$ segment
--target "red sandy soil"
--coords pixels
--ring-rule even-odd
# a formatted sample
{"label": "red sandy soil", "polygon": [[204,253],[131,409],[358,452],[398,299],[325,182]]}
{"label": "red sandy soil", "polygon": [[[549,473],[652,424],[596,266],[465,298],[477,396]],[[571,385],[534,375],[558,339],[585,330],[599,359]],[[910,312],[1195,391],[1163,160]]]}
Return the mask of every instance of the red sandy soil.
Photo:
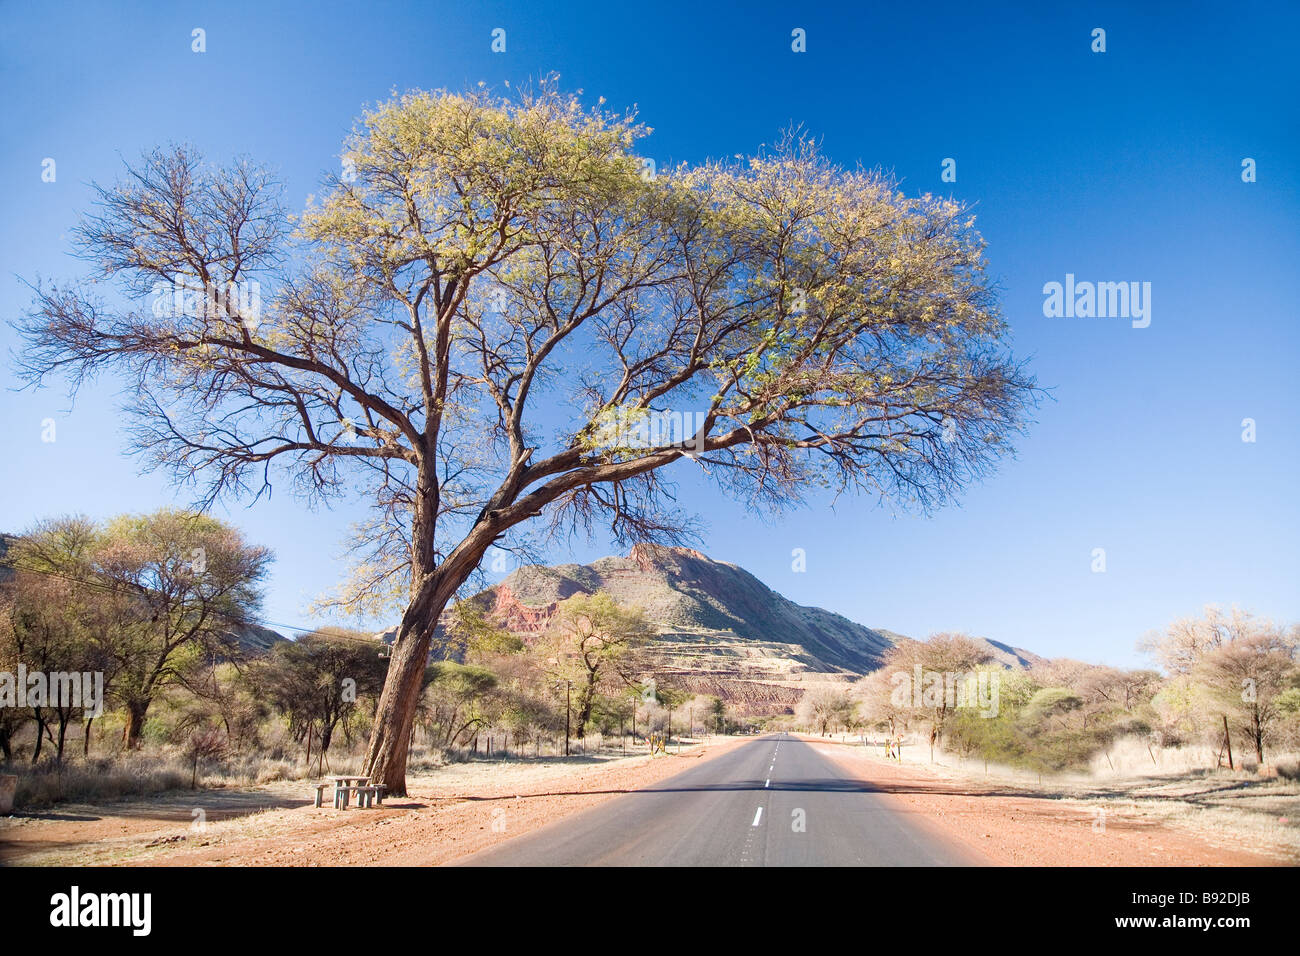
{"label": "red sandy soil", "polygon": [[[703,745],[677,754],[632,758],[600,765],[573,765],[565,774],[532,781],[475,786],[470,794],[450,787],[422,787],[413,779],[408,797],[387,799],[382,808],[335,810],[331,807],[287,806],[273,794],[240,793],[248,808],[279,804],[277,808],[232,819],[226,801],[204,802],[221,791],[179,795],[166,801],[154,798],[99,808],[68,808],[12,826],[0,820],[0,865],[58,864],[224,866],[434,865],[448,863],[618,795],[653,784],[745,742],[744,738]],[[200,833],[191,828],[192,807],[205,806],[208,826]],[[292,792],[310,790],[307,784],[297,783]]]}
{"label": "red sandy soil", "polygon": [[903,812],[914,813],[961,845],[986,857],[991,865],[1036,866],[1277,866],[1282,861],[1252,852],[1218,847],[1194,834],[1110,812],[1102,818],[1088,809],[1072,807],[1054,796],[980,785],[964,779],[945,779],[923,768],[903,765],[867,754],[859,747],[809,737],[805,739],[856,777],[892,798]]}
{"label": "red sandy soil", "polygon": [[[381,808],[339,812],[328,806],[317,810],[301,797],[309,785],[299,782],[256,791],[205,791],[144,798],[98,807],[70,807],[0,821],[0,865],[47,864],[224,866],[437,865],[454,861],[631,790],[646,787],[752,739],[742,738],[707,744],[680,754],[548,767],[539,773],[517,765],[482,783],[472,767],[466,780],[440,785],[414,778],[409,798],[392,798]],[[1122,866],[1278,865],[1279,860],[1242,850],[1217,847],[1197,835],[1117,813],[1106,813],[1104,830],[1096,827],[1097,814],[1051,795],[983,785],[882,759],[855,747],[816,738],[804,738],[927,828],[935,829],[993,865],[1099,865]],[[193,808],[204,808],[207,827],[194,827]]]}

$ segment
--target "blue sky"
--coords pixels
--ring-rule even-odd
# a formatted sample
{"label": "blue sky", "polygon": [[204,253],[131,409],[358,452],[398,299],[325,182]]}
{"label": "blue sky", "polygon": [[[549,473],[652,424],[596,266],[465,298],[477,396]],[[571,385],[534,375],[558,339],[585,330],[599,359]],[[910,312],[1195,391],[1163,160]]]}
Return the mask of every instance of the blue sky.
{"label": "blue sky", "polygon": [[[1288,622],[1300,618],[1300,515],[1296,503],[1300,272],[1300,68],[1293,47],[1300,23],[1297,6],[1160,4],[1137,14],[1116,5],[905,5],[823,4],[813,13],[792,4],[321,3],[305,6],[228,3],[0,5],[0,172],[6,185],[0,240],[0,317],[16,317],[30,299],[19,278],[79,276],[66,238],[95,181],[109,182],[144,149],[174,140],[194,143],[216,160],[244,153],[278,168],[296,208],[338,164],[340,141],[362,108],[396,89],[515,84],[556,70],[563,87],[638,109],[654,133],[642,151],[664,164],[751,152],[792,121],[805,124],[837,162],[893,169],[908,193],[940,192],[973,202],[1017,350],[1051,391],[1016,458],[954,504],[923,518],[860,499],[816,500],[777,519],[755,517],[680,466],[680,505],[707,521],[706,551],[744,566],[790,598],[910,635],[961,629],[1049,654],[1135,664],[1138,637],[1209,602],[1240,605]],[[101,516],[173,502],[176,493],[129,457],[113,381],[83,391],[73,409],[60,389],[16,393],[9,365],[0,374],[8,437],[0,479],[0,530],[18,531],[40,516],[76,511]],[[341,575],[340,541],[360,510],[348,504],[313,513],[289,496],[220,511],[278,554],[263,617],[278,624],[309,624],[304,604]],[[1044,318],[1042,285],[1070,273],[1080,280],[1151,282],[1151,326],[1135,330],[1127,320]],[[552,558],[584,561],[612,550],[600,539]],[[492,54],[490,32],[506,29],[507,52]],[[41,442],[41,420],[57,419],[57,441]],[[206,30],[207,52],[190,52],[193,28]],[[941,161],[957,160],[957,182],[941,182]],[[807,53],[791,52],[793,28],[806,30]],[[791,549],[806,549],[807,572],[791,570]],[[1242,182],[1243,157],[1257,161],[1257,182]],[[1090,51],[1095,27],[1106,29],[1106,53]],[[56,182],[41,181],[43,158],[57,160]],[[1257,441],[1242,442],[1242,418],[1256,420]],[[1093,548],[1106,549],[1106,573],[1092,572]],[[5,325],[0,349],[15,344]]]}

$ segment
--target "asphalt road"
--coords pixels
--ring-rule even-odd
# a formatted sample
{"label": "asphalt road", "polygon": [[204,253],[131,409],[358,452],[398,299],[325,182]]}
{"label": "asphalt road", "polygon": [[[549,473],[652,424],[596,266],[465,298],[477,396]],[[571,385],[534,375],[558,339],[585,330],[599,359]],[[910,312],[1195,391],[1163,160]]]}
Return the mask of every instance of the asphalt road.
{"label": "asphalt road", "polygon": [[520,836],[462,861],[463,865],[504,866],[561,866],[584,865],[629,866],[908,866],[967,865],[981,862],[919,825],[914,815],[903,811],[802,740],[784,735],[765,736],[701,763],[654,786],[620,795],[594,808]]}

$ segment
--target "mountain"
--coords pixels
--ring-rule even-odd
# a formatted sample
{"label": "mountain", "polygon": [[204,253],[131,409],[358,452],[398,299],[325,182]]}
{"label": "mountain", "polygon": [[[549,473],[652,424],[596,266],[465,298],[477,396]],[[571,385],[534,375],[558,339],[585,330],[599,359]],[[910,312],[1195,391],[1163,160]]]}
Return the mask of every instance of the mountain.
{"label": "mountain", "polygon": [[847,680],[880,667],[881,655],[894,643],[887,635],[824,609],[801,606],[780,595],[741,567],[712,559],[693,549],[637,544],[626,557],[605,557],[586,565],[524,566],[471,600],[509,630],[527,637],[545,630],[559,602],[574,595],[606,590],[617,602],[642,608],[658,632],[651,646],[655,672],[695,693],[713,693],[733,702],[748,701],[756,708],[791,707],[803,693],[797,682],[806,679]]}
{"label": "mountain", "polygon": [[274,645],[289,640],[275,630],[253,623],[249,623],[241,626],[231,628],[227,634],[235,639],[242,651],[246,654],[256,655],[269,652]]}
{"label": "mountain", "polygon": [[988,646],[993,660],[1002,664],[1009,669],[1026,669],[1039,664],[1047,663],[1048,659],[1021,648],[1015,647],[985,638],[975,638]]}
{"label": "mountain", "polygon": [[879,632],[822,609],[799,606],[766,586],[750,573],[733,564],[716,561],[693,549],[637,544],[627,557],[606,557],[587,565],[525,566],[476,599],[490,605],[495,617],[512,630],[528,633],[542,629],[558,602],[575,594],[604,590],[620,603],[640,607],[660,630],[660,641],[682,644],[682,654],[693,644],[714,647],[732,643],[747,649],[746,657],[779,655],[796,662],[805,670],[822,673],[860,674],[878,667],[882,654],[893,642]]}
{"label": "mountain", "polygon": [[[714,560],[693,549],[639,544],[625,557],[605,557],[589,564],[527,565],[469,600],[500,624],[526,640],[546,629],[560,602],[574,595],[606,590],[618,603],[641,607],[658,632],[650,647],[655,672],[694,693],[716,694],[742,711],[765,712],[793,707],[811,682],[844,682],[880,668],[884,652],[907,636],[862,625],[825,609],[801,606],[778,594],[740,566]],[[1045,660],[1026,650],[983,639],[993,660],[1008,668],[1023,669]]]}

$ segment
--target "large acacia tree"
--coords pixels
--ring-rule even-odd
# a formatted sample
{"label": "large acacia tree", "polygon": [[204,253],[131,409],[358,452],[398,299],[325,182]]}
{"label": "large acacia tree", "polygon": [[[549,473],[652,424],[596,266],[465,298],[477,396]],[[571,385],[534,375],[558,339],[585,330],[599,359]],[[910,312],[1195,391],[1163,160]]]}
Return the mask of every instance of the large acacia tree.
{"label": "large acacia tree", "polygon": [[[404,793],[407,742],[436,620],[494,545],[515,546],[520,524],[544,514],[543,531],[607,522],[618,540],[681,538],[686,529],[667,502],[663,468],[687,456],[725,488],[759,506],[788,503],[812,486],[892,495],[923,506],[941,499],[995,462],[1020,424],[1034,385],[1009,354],[972,218],[959,204],[929,196],[907,198],[881,174],[835,167],[805,138],[790,135],[756,157],[648,175],[633,149],[647,131],[631,117],[585,106],[548,85],[504,100],[485,91],[401,94],[366,113],[344,146],[341,172],[294,224],[271,175],[247,162],[209,167],[187,147],[155,151],[99,196],[77,235],[111,301],[84,285],[40,286],[23,328],[28,344],[21,361],[32,382],[63,371],[76,383],[104,368],[127,375],[134,441],[147,463],[199,484],[205,495],[262,494],[281,473],[311,496],[360,495],[375,505],[374,519],[359,530],[357,570],[339,600],[354,607],[396,598],[404,608],[366,762],[373,777]],[[194,307],[176,310],[158,284],[206,289]],[[626,429],[664,411],[689,429]],[[253,315],[252,281],[260,282],[262,309]]]}

